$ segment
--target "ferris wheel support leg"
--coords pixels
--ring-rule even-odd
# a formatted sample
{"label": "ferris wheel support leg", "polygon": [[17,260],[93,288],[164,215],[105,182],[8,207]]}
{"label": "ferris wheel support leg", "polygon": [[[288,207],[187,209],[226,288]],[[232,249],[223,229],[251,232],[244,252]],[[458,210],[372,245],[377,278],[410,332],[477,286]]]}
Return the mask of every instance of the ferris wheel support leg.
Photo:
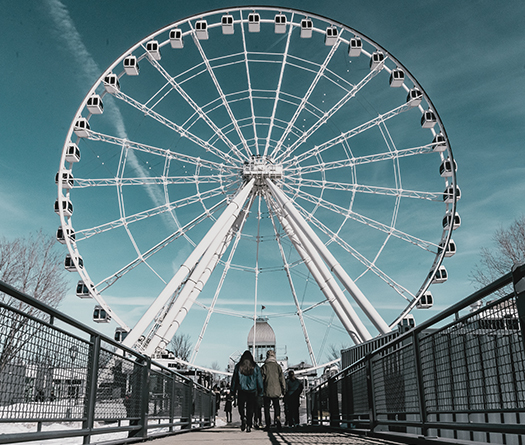
{"label": "ferris wheel support leg", "polygon": [[206,234],[159,295],[132,330],[128,334],[123,344],[129,347],[133,347],[140,337],[173,295],[188,274],[195,266],[217,234],[235,212],[239,212],[246,199],[253,188],[254,181],[253,179],[245,185],[224,211],[211,228]]}
{"label": "ferris wheel support leg", "polygon": [[323,258],[337,277],[379,332],[383,334],[391,331],[391,329],[368,300],[331,253],[296,209],[293,204],[286,196],[271,180],[267,179],[266,181],[272,193],[281,204],[283,208],[288,212],[291,218],[304,232],[306,236]]}
{"label": "ferris wheel support leg", "polygon": [[[235,210],[220,230],[214,234],[214,237],[198,263],[195,267],[176,300],[155,332],[148,336],[151,339],[146,347],[145,354],[150,355],[154,353],[158,348],[162,349],[165,348],[173,336],[210,275],[220,258],[224,250],[231,240],[230,230],[234,227],[239,227],[238,219],[241,212],[242,206],[248,195],[251,190],[251,186],[246,188],[235,198],[240,197],[244,199],[238,201],[239,206]],[[201,286],[194,295],[193,293],[196,287],[199,282],[201,282]],[[243,212],[242,218],[245,218],[248,212]],[[248,185],[253,184],[253,179]],[[181,312],[185,315],[180,316]]]}
{"label": "ferris wheel support leg", "polygon": [[[283,213],[279,218],[279,212],[277,214],[285,231],[323,293],[348,333],[355,343],[359,344],[372,338],[370,334],[344,296],[327,267],[306,237],[290,218],[289,220]],[[346,300],[347,306],[343,307],[341,302]]]}

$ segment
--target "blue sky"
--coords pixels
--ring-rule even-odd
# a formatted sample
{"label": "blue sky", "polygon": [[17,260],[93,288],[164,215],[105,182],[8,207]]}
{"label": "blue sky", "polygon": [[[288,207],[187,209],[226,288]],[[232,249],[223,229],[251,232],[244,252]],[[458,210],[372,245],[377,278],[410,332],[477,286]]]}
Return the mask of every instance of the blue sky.
{"label": "blue sky", "polygon": [[[296,8],[334,19],[368,36],[395,56],[416,78],[433,102],[447,131],[458,168],[457,175],[462,197],[457,206],[463,223],[453,236],[459,252],[444,262],[451,278],[445,283],[431,288],[437,302],[433,310],[416,313],[416,319],[421,320],[472,292],[469,274],[478,260],[479,248],[491,245],[492,234],[524,213],[525,171],[523,149],[525,113],[524,96],[525,65],[523,55],[525,40],[521,25],[525,12],[525,5],[520,1],[508,1],[495,6],[494,2],[412,1],[385,2],[291,1],[259,4]],[[0,112],[0,200],[3,210],[0,216],[0,233],[10,239],[41,228],[48,233],[55,233],[59,221],[52,208],[56,195],[54,176],[59,167],[61,151],[70,125],[81,102],[100,74],[128,48],[154,31],[176,21],[208,10],[244,4],[204,1],[181,2],[103,1],[82,2],[66,1],[3,2],[0,23],[3,30],[1,57]],[[250,321],[218,315],[213,317],[196,363],[206,366],[216,361],[224,368],[229,354],[245,348]],[[115,295],[107,299],[125,321],[133,325],[151,297],[146,282],[130,282],[122,295]],[[269,322],[274,326],[280,346],[286,345],[291,363],[309,359],[306,349],[288,328],[293,319],[276,317]],[[323,324],[313,323],[309,327],[315,352],[321,362],[329,344],[350,343],[340,328],[327,330]],[[60,308],[89,324],[93,302],[78,299],[73,295],[77,274],[71,274],[71,292]],[[116,236],[107,238],[107,249],[86,251],[87,258],[111,259],[131,246]],[[200,329],[203,311],[195,310],[180,328],[196,341]],[[83,210],[84,217],[117,210],[112,195],[107,202]],[[424,278],[401,266],[398,271],[405,281],[416,286]],[[239,294],[251,286],[240,273],[230,291]],[[392,316],[385,302],[377,300],[387,319]],[[175,263],[183,261],[189,250],[170,260]],[[99,327],[111,335],[116,324]],[[319,314],[320,319],[331,320],[329,310]],[[316,298],[309,286],[307,295],[313,302]],[[253,298],[246,297],[244,304],[253,306]],[[298,277],[298,292],[306,288]],[[237,301],[226,307],[237,308],[242,304]],[[416,214],[416,218],[423,220],[431,215]]]}

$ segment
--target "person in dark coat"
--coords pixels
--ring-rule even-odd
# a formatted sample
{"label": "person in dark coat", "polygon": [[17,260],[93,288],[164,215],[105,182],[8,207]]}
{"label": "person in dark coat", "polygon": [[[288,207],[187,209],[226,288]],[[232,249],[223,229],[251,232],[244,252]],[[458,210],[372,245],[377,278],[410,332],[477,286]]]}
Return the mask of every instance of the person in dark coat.
{"label": "person in dark coat", "polygon": [[281,428],[280,409],[280,397],[285,394],[285,381],[283,372],[281,366],[276,360],[275,351],[269,350],[267,353],[267,358],[261,369],[263,379],[264,391],[264,405],[265,421],[266,425],[265,429],[269,429],[271,425],[270,406],[272,403],[274,411],[274,421],[278,428]]}
{"label": "person in dark coat", "polygon": [[226,419],[227,423],[231,423],[232,421],[232,407],[233,399],[231,390],[228,387],[225,392],[225,399],[224,410],[226,414]]}
{"label": "person in dark coat", "polygon": [[251,431],[253,419],[253,414],[257,396],[262,395],[263,391],[263,385],[261,371],[259,367],[254,360],[250,351],[246,350],[241,357],[239,361],[235,366],[232,378],[232,391],[233,397],[237,399],[239,414],[241,418],[241,430]]}
{"label": "person in dark coat", "polygon": [[299,414],[300,396],[303,390],[303,384],[295,375],[294,371],[290,370],[288,374],[288,378],[286,382],[286,395],[285,397],[288,410],[289,420],[289,426],[294,426],[299,425]]}

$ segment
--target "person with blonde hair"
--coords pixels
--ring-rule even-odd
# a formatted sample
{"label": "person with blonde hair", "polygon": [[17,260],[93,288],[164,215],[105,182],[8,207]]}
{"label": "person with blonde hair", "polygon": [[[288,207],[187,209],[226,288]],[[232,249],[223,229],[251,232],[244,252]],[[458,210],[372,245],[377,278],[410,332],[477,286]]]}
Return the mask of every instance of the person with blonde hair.
{"label": "person with blonde hair", "polygon": [[270,407],[271,403],[273,405],[274,415],[274,420],[277,428],[281,429],[280,408],[280,397],[284,395],[286,387],[283,371],[276,359],[275,351],[271,350],[267,350],[267,357],[261,369],[264,389],[264,409],[266,430],[270,429],[271,424]]}

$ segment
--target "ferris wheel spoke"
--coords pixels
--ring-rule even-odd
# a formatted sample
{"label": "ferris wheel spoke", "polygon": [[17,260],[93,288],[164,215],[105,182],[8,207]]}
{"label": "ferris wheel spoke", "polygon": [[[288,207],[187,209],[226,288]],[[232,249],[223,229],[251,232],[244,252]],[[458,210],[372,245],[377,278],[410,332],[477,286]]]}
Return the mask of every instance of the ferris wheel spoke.
{"label": "ferris wheel spoke", "polygon": [[314,366],[317,364],[308,333],[304,320],[303,313],[296,291],[291,274],[291,269],[281,242],[281,236],[276,225],[273,213],[270,210],[270,217],[279,249],[290,288],[296,308],[296,313],[300,321],[306,345],[311,359]]}
{"label": "ferris wheel spoke", "polygon": [[[115,145],[119,147],[125,147],[134,150],[156,155],[164,158],[168,158],[182,162],[219,171],[228,171],[231,169],[238,169],[238,167],[233,165],[227,164],[227,165],[192,156],[187,155],[170,150],[152,146],[114,136],[91,131],[89,131],[89,140],[96,141],[101,141]],[[202,144],[207,144],[203,140]]]}
{"label": "ferris wheel spoke", "polygon": [[[209,74],[221,99],[222,104],[226,110],[228,115],[245,150],[248,157],[250,157],[251,153],[244,135],[239,127],[237,120],[222,89],[209,60],[206,55],[199,40],[194,33],[192,35],[194,43],[198,50]],[[248,66],[246,66],[248,79],[248,87],[251,100],[251,97],[251,86],[249,82],[249,73]],[[193,29],[191,22],[188,22],[191,28]],[[252,114],[253,116],[253,101],[252,101]],[[254,141],[257,141],[256,136]],[[255,130],[255,124],[254,126],[254,132]]]}
{"label": "ferris wheel spoke", "polygon": [[[271,140],[272,133],[275,121],[277,106],[278,106],[281,94],[282,83],[284,75],[286,65],[289,53],[291,36],[295,26],[289,26],[286,44],[282,57],[281,67],[278,81],[275,93],[275,97],[271,116],[263,155],[267,156]],[[293,23],[294,14],[292,12],[291,20],[289,20]]]}
{"label": "ferris wheel spoke", "polygon": [[306,131],[291,145],[280,155],[276,159],[278,161],[284,159],[290,155],[314,133],[323,125],[338,111],[350,100],[379,73],[385,65],[381,63],[381,65],[372,70],[344,96],[329,110]]}
{"label": "ferris wheel spoke", "polygon": [[[163,125],[179,134],[181,136],[190,140],[207,151],[215,155],[228,163],[235,163],[240,160],[233,158],[223,151],[216,148],[181,126],[173,122],[155,111],[150,107],[145,106],[133,98],[120,91],[115,91],[113,96],[127,103],[146,115],[154,119]],[[92,134],[97,134],[93,132],[90,132],[90,139]]]}
{"label": "ferris wheel spoke", "polygon": [[[330,229],[313,215],[307,212],[302,207],[298,206],[297,207],[304,217],[308,219],[326,235],[349,253],[366,267],[366,269],[371,271],[391,287],[401,296],[408,301],[412,301],[415,297],[412,293],[389,276],[374,264],[378,256],[377,254],[373,262],[368,259],[339,236],[339,234],[334,232]],[[358,281],[359,277],[354,281]]]}
{"label": "ferris wheel spoke", "polygon": [[233,174],[221,175],[202,175],[157,177],[115,178],[105,178],[93,179],[75,178],[75,184],[72,188],[85,188],[90,187],[113,186],[119,185],[122,186],[134,186],[157,185],[169,185],[192,184],[215,183],[221,183],[226,179],[235,176]]}
{"label": "ferris wheel spoke", "polygon": [[392,151],[357,157],[308,165],[300,165],[295,160],[291,166],[285,168],[287,175],[291,175],[313,173],[336,169],[356,166],[400,158],[420,155],[425,154],[433,153],[433,144],[427,144],[421,146],[405,149],[398,150],[394,152]]}
{"label": "ferris wheel spoke", "polygon": [[344,141],[345,141],[371,128],[379,125],[387,120],[396,116],[413,108],[410,104],[404,104],[395,108],[384,114],[378,116],[348,131],[341,134],[326,142],[292,158],[283,161],[283,165],[287,165],[290,164],[295,165],[321,153]]}
{"label": "ferris wheel spoke", "polygon": [[[203,121],[217,134],[230,150],[234,152],[239,160],[244,160],[248,158],[240,152],[232,141],[227,138],[213,121],[193,99],[189,95],[182,87],[162,66],[157,60],[150,58],[148,60],[171,85],[196,112]],[[223,152],[220,157],[224,156]],[[218,153],[218,150],[214,151]]]}
{"label": "ferris wheel spoke", "polygon": [[354,193],[364,193],[398,197],[403,198],[410,198],[427,200],[431,201],[442,202],[443,198],[443,192],[426,192],[385,187],[371,186],[359,184],[355,184],[317,180],[313,180],[301,178],[288,177],[286,180],[290,183],[289,186],[300,187],[310,187],[314,188],[347,191]]}
{"label": "ferris wheel spoke", "polygon": [[180,237],[185,235],[193,228],[208,218],[212,218],[214,213],[226,204],[226,198],[225,198],[206,211],[202,213],[191,221],[174,232],[152,247],[138,256],[133,260],[116,272],[102,280],[95,286],[97,289],[101,286],[100,292],[104,291],[111,286],[118,280],[131,271],[145,260],[151,257],[166,247],[172,242]]}
{"label": "ferris wheel spoke", "polygon": [[80,230],[76,232],[76,241],[78,241],[89,238],[95,235],[130,224],[171,211],[175,209],[184,207],[192,204],[224,194],[224,187],[222,186],[208,191],[190,196],[141,212],[130,215],[92,228]]}
{"label": "ferris wheel spoke", "polygon": [[325,70],[340,44],[339,38],[338,41],[331,48],[327,56],[317,72],[315,77],[301,101],[294,114],[290,120],[287,127],[272,152],[270,157],[276,158],[291,130],[295,125],[295,123],[304,109],[317,85],[322,78]]}
{"label": "ferris wheel spoke", "polygon": [[284,184],[290,191],[299,197],[314,204],[331,211],[336,214],[344,216],[372,228],[394,236],[402,240],[406,241],[434,254],[437,252],[437,245],[398,230],[393,227],[379,222],[353,211],[340,206],[321,198],[312,195],[301,190],[291,189],[288,185]]}

